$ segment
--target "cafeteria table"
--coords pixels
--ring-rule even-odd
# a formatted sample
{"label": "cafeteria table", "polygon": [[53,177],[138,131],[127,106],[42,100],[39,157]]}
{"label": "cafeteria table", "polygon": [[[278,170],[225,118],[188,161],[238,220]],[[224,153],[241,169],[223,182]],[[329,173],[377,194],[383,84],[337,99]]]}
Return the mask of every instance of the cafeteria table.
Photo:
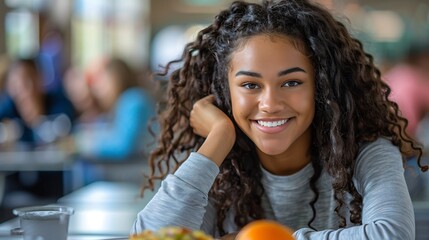
{"label": "cafeteria table", "polygon": [[13,171],[59,171],[67,169],[71,167],[73,161],[73,157],[67,152],[57,149],[38,149],[40,150],[16,151],[1,151],[0,158],[0,172]]}
{"label": "cafeteria table", "polygon": [[[146,205],[153,196],[154,192],[147,191],[144,198],[140,197],[140,187],[136,184],[124,182],[106,182],[94,182],[60,198],[54,205],[61,205],[73,207],[76,212],[70,217],[69,234],[69,240],[116,239],[123,239],[127,237],[138,212]],[[15,228],[19,226],[18,217],[0,224],[0,240],[5,239],[20,239],[10,235],[10,229]]]}
{"label": "cafeteria table", "polygon": [[[56,144],[52,144],[34,149],[28,149],[28,147],[12,147],[8,149],[0,148],[0,203],[1,203],[4,192],[6,176],[14,172],[31,171],[64,171],[71,170],[73,164],[74,158],[70,151],[65,151],[67,149]],[[68,192],[69,186],[64,183],[64,192]]]}
{"label": "cafeteria table", "polygon": [[[126,239],[138,212],[148,203],[155,193],[150,191],[145,192],[144,198],[139,197],[140,188],[137,184],[116,182],[106,182],[95,182],[68,194],[58,200],[55,204],[69,206],[75,208],[75,213],[70,217],[69,236],[68,240],[103,240]],[[421,199],[413,202],[416,221],[416,240],[429,239],[427,232],[427,227],[429,223],[429,199]],[[10,236],[10,229],[17,227],[19,225],[17,217],[4,223],[0,224],[0,240],[9,240],[22,239],[18,236]]]}

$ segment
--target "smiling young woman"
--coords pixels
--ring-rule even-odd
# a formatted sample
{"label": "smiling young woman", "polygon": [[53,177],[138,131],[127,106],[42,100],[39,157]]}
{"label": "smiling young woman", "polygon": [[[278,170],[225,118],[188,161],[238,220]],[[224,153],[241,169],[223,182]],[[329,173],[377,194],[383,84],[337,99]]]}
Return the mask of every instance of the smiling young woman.
{"label": "smiling young woman", "polygon": [[[232,237],[249,223],[261,219],[273,220],[292,229],[296,240],[331,239],[414,239],[415,231],[413,208],[405,181],[402,155],[408,146],[421,153],[414,140],[402,133],[407,121],[400,116],[397,105],[388,100],[390,89],[382,80],[371,56],[365,52],[360,41],[353,38],[342,23],[336,21],[329,11],[307,0],[265,1],[261,4],[238,1],[217,15],[212,25],[200,31],[196,40],[186,45],[182,58],[184,65],[171,74],[166,109],[159,116],[162,129],[158,148],[152,154],[149,163],[152,170],[147,188],[153,187],[154,180],[163,179],[162,185],[150,203],[140,212],[132,229],[134,233],[173,225],[202,230],[216,237]],[[428,166],[421,166],[419,157],[418,164],[424,170]]]}

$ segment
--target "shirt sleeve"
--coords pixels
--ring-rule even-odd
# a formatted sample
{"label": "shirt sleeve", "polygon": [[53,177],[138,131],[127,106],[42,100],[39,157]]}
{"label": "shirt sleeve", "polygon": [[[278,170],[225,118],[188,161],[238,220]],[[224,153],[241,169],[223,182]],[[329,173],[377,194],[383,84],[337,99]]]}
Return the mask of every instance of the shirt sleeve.
{"label": "shirt sleeve", "polygon": [[202,155],[197,153],[192,153],[189,157],[179,168],[174,175],[170,175],[163,181],[159,190],[142,211],[138,213],[137,218],[131,230],[131,234],[135,234],[147,229],[155,231],[163,227],[172,226],[178,226],[188,228],[194,230],[201,229],[209,233],[213,227],[213,222],[208,218],[203,217],[207,214],[213,216],[213,208],[208,207],[208,193],[212,186],[216,177],[219,173],[219,169],[215,163]]}
{"label": "shirt sleeve", "polygon": [[306,228],[298,230],[295,234],[296,240],[311,240],[315,239],[322,240],[347,239],[351,240],[380,239],[390,239],[413,240],[415,237],[415,224],[413,206],[407,188],[404,176],[404,171],[401,154],[398,149],[387,140],[381,139],[364,147],[358,156],[354,179],[357,189],[363,198],[362,221],[362,225],[334,230],[315,231]]}
{"label": "shirt sleeve", "polygon": [[0,93],[0,120],[3,120],[7,118],[16,117],[17,115],[17,113],[15,109],[14,104],[11,98],[8,94],[4,93]]}

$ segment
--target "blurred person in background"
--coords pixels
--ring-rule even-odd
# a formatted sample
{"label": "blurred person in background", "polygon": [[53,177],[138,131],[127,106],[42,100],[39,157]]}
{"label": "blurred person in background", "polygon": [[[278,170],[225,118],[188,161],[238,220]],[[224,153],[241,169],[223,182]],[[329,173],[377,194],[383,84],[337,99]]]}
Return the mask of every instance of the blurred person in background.
{"label": "blurred person in background", "polygon": [[391,99],[397,103],[402,114],[408,121],[407,133],[415,138],[417,128],[420,122],[429,111],[429,42],[425,46],[412,46],[404,60],[390,69],[384,74],[384,78],[391,88],[392,92]]}
{"label": "blurred person in background", "polygon": [[[42,148],[46,146],[51,146],[56,141],[68,135],[74,116],[74,110],[72,105],[62,93],[57,91],[53,92],[44,91],[42,78],[38,63],[35,59],[16,59],[10,66],[6,75],[5,91],[0,97],[0,133],[3,146],[6,144],[10,147],[2,148],[2,151],[26,151]],[[37,200],[49,198],[56,199],[63,195],[63,172],[59,171],[45,172],[31,171],[12,173],[6,177],[5,198],[4,204],[14,206],[18,205],[35,204]]]}
{"label": "blurred person in background", "polygon": [[5,54],[1,55],[0,56],[0,95],[2,95],[4,93],[5,89],[5,85],[7,74],[8,69],[10,64],[10,58]]}
{"label": "blurred person in background", "polygon": [[76,140],[77,152],[85,157],[101,160],[108,160],[121,161],[126,160],[134,156],[144,154],[149,134],[148,128],[148,124],[151,118],[155,116],[155,102],[151,94],[140,86],[136,75],[126,62],[117,58],[106,60],[97,75],[91,81],[90,85],[96,101],[105,113],[103,123],[99,121],[95,124],[83,126],[77,129],[76,136]]}
{"label": "blurred person in background", "polygon": [[65,92],[67,96],[70,100],[76,110],[77,118],[78,123],[90,123],[96,121],[101,114],[101,110],[96,101],[93,93],[91,90],[89,81],[86,73],[76,67],[71,66],[66,72],[64,76],[63,83]]}
{"label": "blurred person in background", "polygon": [[[423,132],[423,128],[419,127],[429,112],[429,42],[426,43],[413,45],[408,52],[403,61],[395,65],[384,73],[384,79],[389,85],[392,92],[390,99],[398,104],[402,116],[408,120],[408,124],[405,130],[407,134],[423,142],[424,139],[428,138],[429,131]],[[429,187],[427,177],[419,172],[415,161],[416,157],[411,151],[408,157],[408,166],[405,173],[408,186],[412,198],[429,197]],[[429,146],[427,145],[422,147],[427,154]],[[422,158],[427,161],[428,157],[427,155]]]}
{"label": "blurred person in background", "polygon": [[[26,147],[30,148],[52,142],[58,138],[67,135],[75,115],[75,111],[69,100],[63,95],[61,91],[55,91],[49,92],[44,90],[40,71],[35,59],[19,59],[12,63],[7,73],[5,93],[1,95],[0,104],[0,121],[12,123],[16,130],[14,138],[15,142],[25,143]],[[53,128],[47,128],[46,122],[55,123],[50,125]],[[59,132],[60,128],[67,132]]]}
{"label": "blurred person in background", "polygon": [[[5,87],[4,87],[7,74],[7,70],[9,65],[9,57],[5,54],[0,56],[0,97],[3,93],[4,95]],[[2,172],[0,172],[0,204],[1,204],[3,197],[4,188],[6,173]]]}

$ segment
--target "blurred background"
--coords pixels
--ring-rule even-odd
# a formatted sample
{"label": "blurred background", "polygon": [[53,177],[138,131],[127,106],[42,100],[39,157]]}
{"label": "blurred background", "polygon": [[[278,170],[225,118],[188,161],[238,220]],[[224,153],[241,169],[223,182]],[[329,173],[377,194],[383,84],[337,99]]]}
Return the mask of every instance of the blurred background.
{"label": "blurred background", "polygon": [[[157,0],[90,0],[5,0],[0,3],[0,16],[3,21],[0,27],[0,51],[11,57],[34,55],[50,40],[60,44],[63,71],[68,65],[84,68],[102,56],[111,55],[122,57],[134,67],[156,69],[159,63],[163,63],[177,56],[184,42],[190,41],[197,30],[211,22],[218,11],[230,4],[231,0]],[[365,43],[365,47],[381,62],[385,60],[390,63],[400,59],[413,44],[425,41],[429,35],[429,3],[424,0],[401,1],[397,0],[382,1],[360,0],[318,0],[329,8],[352,29],[356,36]]]}
{"label": "blurred background", "polygon": [[[155,115],[156,102],[163,93],[162,86],[166,79],[150,77],[152,73],[160,71],[167,62],[179,57],[184,45],[193,39],[198,31],[212,22],[216,13],[230,4],[230,0],[2,0],[0,7],[0,223],[11,218],[11,209],[20,206],[51,203],[60,197],[95,181],[131,182],[140,185],[145,172],[147,155],[153,146],[154,137],[149,132],[157,133],[158,125],[150,119]],[[393,89],[395,99],[412,126],[409,134],[422,141],[427,150],[429,144],[428,121],[429,101],[429,2],[425,0],[318,0],[338,17],[364,45],[365,49],[374,56],[374,60]],[[410,161],[411,170],[407,174],[408,184],[414,200],[427,199],[427,180],[415,168],[415,163]],[[151,125],[150,132],[146,126]]]}

